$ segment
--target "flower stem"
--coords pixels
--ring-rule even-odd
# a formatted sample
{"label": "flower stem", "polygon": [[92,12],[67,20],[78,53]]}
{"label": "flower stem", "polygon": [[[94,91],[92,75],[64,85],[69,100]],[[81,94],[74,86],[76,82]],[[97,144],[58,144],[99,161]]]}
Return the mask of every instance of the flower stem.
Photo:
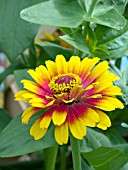
{"label": "flower stem", "polygon": [[71,133],[70,135],[70,140],[72,148],[72,152],[73,164],[74,170],[81,170],[81,161],[80,152],[80,148],[78,139],[74,138]]}
{"label": "flower stem", "polygon": [[25,65],[27,66],[27,62],[25,57],[23,53],[21,53],[21,57]]}
{"label": "flower stem", "polygon": [[66,170],[66,155],[67,149],[66,145],[64,145],[60,147],[60,170]]}
{"label": "flower stem", "polygon": [[46,170],[55,170],[55,166],[58,149],[58,146],[54,146],[56,147],[52,147],[45,149],[44,148],[44,153],[45,167]]}
{"label": "flower stem", "polygon": [[89,17],[92,13],[97,2],[97,0],[93,0],[91,5],[89,9],[88,15]]}

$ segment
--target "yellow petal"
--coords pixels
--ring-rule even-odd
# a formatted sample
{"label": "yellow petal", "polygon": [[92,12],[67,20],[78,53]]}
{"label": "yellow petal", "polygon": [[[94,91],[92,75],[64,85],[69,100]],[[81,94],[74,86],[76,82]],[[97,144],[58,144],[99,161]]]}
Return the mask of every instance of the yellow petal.
{"label": "yellow petal", "polygon": [[38,74],[33,70],[29,70],[27,71],[32,78],[39,84],[42,85],[43,80],[41,78],[39,74]]}
{"label": "yellow petal", "polygon": [[54,112],[53,111],[52,118],[54,125],[58,125],[59,126],[64,123],[67,116],[67,112],[65,108],[65,106],[58,106],[58,107]]}
{"label": "yellow petal", "polygon": [[66,60],[63,55],[58,55],[57,54],[56,59],[55,61],[58,74],[62,74],[67,73],[67,64]]}
{"label": "yellow petal", "polygon": [[39,140],[41,138],[46,134],[47,130],[48,129],[41,129],[40,127],[40,123],[41,119],[39,117],[34,123],[31,128],[30,131],[30,135],[34,137],[35,140]]}
{"label": "yellow petal", "polygon": [[116,75],[112,73],[107,70],[108,71],[106,71],[100,76],[96,79],[98,82],[102,82],[102,81],[106,80],[106,77],[108,81],[113,81],[121,79],[120,78],[116,76]]}
{"label": "yellow petal", "polygon": [[99,120],[99,116],[93,109],[89,108],[88,108],[84,115],[84,117],[82,117],[86,125],[86,126],[95,127],[96,125],[97,122],[98,124]]}
{"label": "yellow petal", "polygon": [[55,62],[49,60],[45,62],[47,68],[50,76],[53,77],[57,75],[57,71]]}
{"label": "yellow petal", "polygon": [[30,106],[23,112],[22,117],[22,123],[28,124],[29,119],[37,112],[40,110],[31,106]]}
{"label": "yellow petal", "polygon": [[105,96],[104,95],[101,99],[101,100],[97,105],[96,103],[96,107],[106,111],[111,111],[116,109],[114,108],[118,108],[123,109],[124,106],[123,106],[122,102],[117,99],[113,97]]}
{"label": "yellow petal", "polygon": [[106,128],[111,126],[111,122],[110,119],[105,113],[98,109],[95,109],[95,110],[99,116],[100,119],[98,125],[97,123],[97,127],[102,129],[104,130],[108,129]]}
{"label": "yellow petal", "polygon": [[69,123],[69,127],[72,134],[75,138],[82,140],[83,138],[86,134],[86,128],[84,124],[82,119],[77,119],[75,120],[71,123]]}
{"label": "yellow petal", "polygon": [[37,94],[27,91],[26,93],[22,95],[24,99],[28,99],[37,98]]}
{"label": "yellow petal", "polygon": [[24,84],[24,88],[28,90],[37,94],[38,94],[38,88],[37,84],[29,80],[23,80],[20,82]]}
{"label": "yellow petal", "polygon": [[46,105],[42,103],[32,103],[30,104],[34,107],[42,108],[42,109],[46,108]]}
{"label": "yellow petal", "polygon": [[23,100],[23,95],[29,91],[26,90],[22,90],[18,92],[15,94],[15,100]]}
{"label": "yellow petal", "polygon": [[88,74],[89,74],[91,70],[94,66],[100,59],[97,57],[96,57],[92,59],[85,57],[82,61],[80,67],[79,74],[84,76],[84,78],[86,78]]}
{"label": "yellow petal", "polygon": [[69,61],[68,64],[68,72],[71,73],[78,74],[80,67],[80,62],[81,62],[79,57],[77,56],[72,56]]}
{"label": "yellow petal", "polygon": [[54,132],[55,138],[57,142],[59,145],[66,144],[67,144],[68,140],[68,123],[66,122],[64,123],[60,126],[55,126],[55,128]]}
{"label": "yellow petal", "polygon": [[100,76],[107,70],[108,70],[109,67],[107,61],[102,61],[104,62],[99,63],[92,71],[88,76],[85,81],[86,83],[85,82],[86,86],[86,87],[92,82]]}
{"label": "yellow petal", "polygon": [[41,98],[33,98],[28,102],[31,103],[43,103],[45,101]]}
{"label": "yellow petal", "polygon": [[40,123],[40,128],[45,129],[47,129],[49,126],[52,118],[50,117],[52,116],[46,116],[48,115],[44,116]]}
{"label": "yellow petal", "polygon": [[118,95],[122,95],[121,89],[119,87],[115,86],[111,86],[111,87],[104,89],[101,93],[105,95],[111,96],[115,95],[113,96]]}
{"label": "yellow petal", "polygon": [[37,67],[35,71],[36,71],[36,74],[38,74],[40,78],[44,81],[50,81],[51,79],[50,75],[46,67],[42,65],[39,65],[41,66]]}
{"label": "yellow petal", "polygon": [[112,81],[105,80],[105,81],[100,82],[94,85],[95,91],[94,93],[98,93],[107,88],[110,88],[112,85]]}
{"label": "yellow petal", "polygon": [[99,63],[94,69],[92,72],[92,75],[96,77],[97,77],[103,73],[107,70],[108,70],[109,66],[108,67],[108,62],[106,61],[102,61],[104,62]]}
{"label": "yellow petal", "polygon": [[122,102],[116,98],[112,97],[106,97],[107,100],[112,103],[115,107],[116,108],[118,108],[123,109],[124,107]]}
{"label": "yellow petal", "polygon": [[33,107],[46,108],[47,107],[46,102],[46,101],[41,98],[33,98],[29,100],[29,102]]}

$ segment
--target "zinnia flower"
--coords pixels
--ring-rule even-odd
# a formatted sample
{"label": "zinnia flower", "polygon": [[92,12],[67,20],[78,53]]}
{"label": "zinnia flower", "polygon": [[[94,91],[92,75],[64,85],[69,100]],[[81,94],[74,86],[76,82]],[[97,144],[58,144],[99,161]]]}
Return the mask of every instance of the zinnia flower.
{"label": "zinnia flower", "polygon": [[113,81],[120,79],[115,75],[108,71],[109,67],[107,61],[104,61],[97,64],[100,59],[96,57],[92,59],[88,58],[84,58],[82,62],[78,56],[72,56],[68,62],[65,59],[63,55],[57,55],[55,62],[49,60],[45,62],[46,66],[41,65],[34,70],[28,70],[29,75],[34,79],[32,80],[23,80],[20,82],[24,84],[24,89],[15,94],[16,100],[21,100],[25,102],[29,102],[30,106],[23,112],[22,117],[22,123],[27,124],[29,120],[34,114],[43,109],[48,109],[35,121],[30,130],[30,135],[34,137],[35,140],[42,138],[46,133],[51,122],[52,121],[54,125],[54,135],[56,140],[58,144],[62,145],[67,143],[68,141],[69,130],[75,138],[82,140],[86,133],[86,126],[95,127],[105,130],[112,125],[109,118],[102,110],[107,111],[111,111],[117,108],[123,108],[123,104],[114,96],[118,95],[122,95],[121,91],[119,87],[113,85]]}
{"label": "zinnia flower", "polygon": [[36,43],[45,41],[52,42],[58,41],[60,46],[67,48],[75,49],[74,48],[74,47],[65,41],[63,40],[59,37],[60,35],[56,33],[51,34],[45,33],[47,32],[42,32],[42,34],[44,37],[40,39],[36,39],[35,42],[38,42]]}

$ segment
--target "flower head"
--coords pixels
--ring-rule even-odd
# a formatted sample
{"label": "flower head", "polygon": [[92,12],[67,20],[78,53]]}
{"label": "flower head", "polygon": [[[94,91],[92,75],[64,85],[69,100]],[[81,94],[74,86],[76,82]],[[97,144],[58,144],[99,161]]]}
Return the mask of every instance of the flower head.
{"label": "flower head", "polygon": [[62,40],[59,36],[61,36],[57,33],[49,34],[45,32],[42,32],[43,38],[39,39],[37,39],[34,41],[38,43],[39,42],[47,41],[50,42],[56,42],[57,41],[58,42],[60,46],[67,48],[75,49],[74,48],[74,47],[66,42],[67,41]]}
{"label": "flower head", "polygon": [[114,96],[118,95],[122,95],[121,91],[119,87],[113,85],[113,81],[120,79],[115,75],[108,71],[109,67],[107,61],[100,62],[98,65],[99,58],[96,57],[92,59],[88,58],[84,58],[82,62],[78,56],[72,56],[68,62],[65,59],[63,55],[57,55],[55,62],[51,61],[46,61],[46,67],[42,65],[33,70],[28,71],[29,75],[34,79],[32,80],[22,80],[21,82],[24,86],[24,90],[19,91],[15,96],[16,100],[21,100],[29,103],[31,105],[22,113],[22,123],[27,124],[30,118],[39,111],[43,109],[47,108],[47,111],[40,116],[31,127],[30,132],[31,136],[33,136],[35,140],[42,138],[46,133],[51,122],[52,121],[55,127],[54,130],[54,135],[56,140],[59,145],[68,143],[68,137],[69,129],[74,137],[81,140],[86,134],[86,126],[95,127],[105,130],[112,125],[109,118],[102,110],[109,111],[113,110],[117,108],[123,108],[123,104]]}

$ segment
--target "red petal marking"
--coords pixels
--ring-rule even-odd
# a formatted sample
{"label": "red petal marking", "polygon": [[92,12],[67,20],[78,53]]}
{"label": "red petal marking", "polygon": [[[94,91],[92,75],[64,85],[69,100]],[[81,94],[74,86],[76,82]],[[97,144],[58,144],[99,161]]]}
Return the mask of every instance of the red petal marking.
{"label": "red petal marking", "polygon": [[87,96],[92,96],[94,94],[96,89],[95,88],[94,86],[93,88],[85,92],[84,96],[89,97]]}
{"label": "red petal marking", "polygon": [[88,98],[90,99],[86,99],[85,102],[84,100],[85,104],[89,104],[93,106],[96,106],[99,102],[103,100],[103,98]]}
{"label": "red petal marking", "polygon": [[49,81],[46,81],[43,83],[42,84],[40,87],[47,91],[47,92],[52,93],[52,92],[49,86]]}
{"label": "red petal marking", "polygon": [[66,104],[62,104],[57,106],[56,105],[55,109],[57,112],[61,114],[61,112],[65,112],[66,111],[67,113],[67,105]]}
{"label": "red petal marking", "polygon": [[43,96],[47,95],[52,96],[53,94],[51,90],[48,86],[48,84],[44,84],[43,86],[39,86],[38,84],[38,94],[42,96]]}
{"label": "red petal marking", "polygon": [[50,117],[51,117],[53,112],[54,112],[55,109],[54,108],[50,108],[50,109],[43,113],[40,117],[41,121],[45,116]]}
{"label": "red petal marking", "polygon": [[76,103],[72,105],[69,105],[68,108],[68,117],[67,118],[69,123],[72,124],[75,120],[83,117],[87,111],[88,107],[87,107],[80,103]]}

